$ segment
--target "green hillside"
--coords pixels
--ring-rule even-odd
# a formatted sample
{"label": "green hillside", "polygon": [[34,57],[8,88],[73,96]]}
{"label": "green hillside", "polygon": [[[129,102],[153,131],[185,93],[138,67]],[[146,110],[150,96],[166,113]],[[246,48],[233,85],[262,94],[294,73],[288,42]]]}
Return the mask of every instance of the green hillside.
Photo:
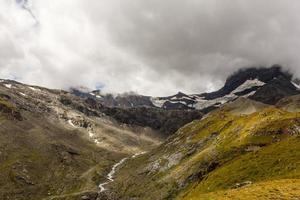
{"label": "green hillside", "polygon": [[[113,191],[117,187],[117,194],[122,198],[155,199],[198,199],[202,198],[207,199],[223,199],[226,189],[236,197],[238,192],[245,193],[249,192],[244,187],[264,193],[260,194],[268,196],[268,190],[259,190],[259,185],[265,184],[270,190],[286,180],[300,183],[296,179],[300,178],[300,113],[292,113],[270,106],[266,107],[261,105],[251,113],[246,115],[239,112],[231,105],[218,110],[212,113],[203,120],[195,121],[182,128],[166,142],[156,149],[147,154],[129,162],[118,173],[116,182],[111,186]],[[286,195],[300,195],[299,190],[294,190],[287,185],[285,190],[292,191]]]}

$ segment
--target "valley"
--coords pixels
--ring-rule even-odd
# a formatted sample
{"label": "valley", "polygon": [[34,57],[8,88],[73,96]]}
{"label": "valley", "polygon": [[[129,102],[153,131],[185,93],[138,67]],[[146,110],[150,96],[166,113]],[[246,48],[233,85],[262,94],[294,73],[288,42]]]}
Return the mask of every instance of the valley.
{"label": "valley", "polygon": [[300,0],[118,0],[0,0],[0,200],[300,200],[300,58],[298,54],[300,47]]}
{"label": "valley", "polygon": [[[143,96],[122,95],[122,101],[126,103],[108,104],[102,94],[93,92],[56,90],[24,84],[9,80],[0,80],[0,199],[7,200],[118,200],[165,200],[170,199],[179,200],[242,199],[282,199],[300,199],[299,181],[300,177],[300,91],[290,74],[275,66],[270,68],[251,68],[237,72],[228,78],[223,88],[216,92],[192,95],[182,93],[169,97],[150,97],[152,104]],[[112,102],[121,101],[117,96]]]}
{"label": "valley", "polygon": [[[65,92],[50,90],[43,88],[29,86],[15,82],[7,81],[0,85],[1,94],[0,109],[1,113],[0,122],[0,135],[1,139],[0,148],[1,171],[0,192],[1,199],[56,199],[86,196],[97,196],[99,190],[98,185],[106,180],[106,175],[114,164],[124,157],[149,150],[160,143],[163,137],[154,130],[146,127],[131,126],[119,123],[96,110],[86,107],[84,112],[63,105],[60,101]],[[82,104],[84,100],[76,99]]]}

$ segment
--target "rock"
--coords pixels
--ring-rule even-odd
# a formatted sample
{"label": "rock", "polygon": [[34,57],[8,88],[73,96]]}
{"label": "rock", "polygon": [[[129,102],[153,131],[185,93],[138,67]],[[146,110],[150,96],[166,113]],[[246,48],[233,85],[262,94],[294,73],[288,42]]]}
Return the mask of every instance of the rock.
{"label": "rock", "polygon": [[183,154],[181,153],[176,153],[174,154],[173,154],[167,157],[165,157],[163,158],[167,160],[167,161],[165,165],[163,165],[165,166],[161,168],[161,171],[163,171],[167,170],[176,165],[180,162],[183,157]]}
{"label": "rock", "polygon": [[98,193],[94,192],[89,192],[85,194],[80,197],[80,200],[96,200],[98,196]]}
{"label": "rock", "polygon": [[247,186],[252,184],[252,181],[247,181],[240,183],[236,183],[234,188],[239,188]]}
{"label": "rock", "polygon": [[20,112],[17,110],[15,106],[8,102],[4,100],[3,101],[0,97],[0,115],[1,113],[3,114],[7,117],[11,119],[16,119],[14,120],[22,121],[23,119]]}
{"label": "rock", "polygon": [[262,148],[259,146],[249,146],[244,150],[247,152],[254,152],[259,150]]}
{"label": "rock", "polygon": [[153,173],[159,170],[161,166],[160,167],[161,163],[161,159],[160,159],[158,160],[157,160],[151,163],[146,167],[145,172]]}

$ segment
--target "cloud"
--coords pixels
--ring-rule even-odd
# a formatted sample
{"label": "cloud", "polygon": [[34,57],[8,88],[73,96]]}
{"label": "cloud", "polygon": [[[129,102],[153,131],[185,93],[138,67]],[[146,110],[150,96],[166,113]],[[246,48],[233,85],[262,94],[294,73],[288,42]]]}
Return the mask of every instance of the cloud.
{"label": "cloud", "polygon": [[191,93],[198,93],[220,87],[227,76],[240,67],[261,65],[268,66],[277,63],[284,65],[293,72],[300,75],[300,59],[297,54],[300,48],[300,16],[299,12],[300,2],[296,0],[285,1],[281,0],[225,0],[221,1],[213,0],[150,0],[54,0],[50,1],[36,0],[30,1],[30,9],[39,22],[38,26],[26,10],[22,9],[12,0],[0,0],[0,76],[7,78],[16,78],[21,81],[57,88],[67,88],[71,86],[83,85],[92,88],[101,85],[106,92],[121,92],[132,91],[144,94],[155,95],[167,95],[180,91]]}
{"label": "cloud", "polygon": [[29,14],[36,22],[38,25],[38,21],[35,15],[32,10],[30,5],[29,4],[28,0],[16,0],[16,2],[22,9],[26,10]]}

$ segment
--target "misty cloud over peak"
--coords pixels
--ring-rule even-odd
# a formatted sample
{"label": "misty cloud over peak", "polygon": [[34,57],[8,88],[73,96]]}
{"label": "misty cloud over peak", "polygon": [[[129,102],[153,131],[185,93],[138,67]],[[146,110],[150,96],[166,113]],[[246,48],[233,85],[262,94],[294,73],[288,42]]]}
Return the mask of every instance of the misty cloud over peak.
{"label": "misty cloud over peak", "polygon": [[220,88],[228,76],[241,67],[258,66],[270,66],[277,62],[296,74],[300,74],[300,58],[298,54],[300,47],[300,2],[296,0],[287,1],[281,0],[226,0],[222,1],[212,0],[166,0],[162,1],[156,0],[149,1],[143,0],[88,0],[55,0],[51,1],[35,0],[30,1],[30,9],[39,22],[38,26],[27,11],[16,5],[28,1],[0,0],[0,78],[12,78],[28,83],[43,85],[56,88],[66,88],[79,85],[94,88],[100,84],[103,91],[120,93],[130,91],[151,95],[168,95],[182,91],[188,93],[197,93]]}

